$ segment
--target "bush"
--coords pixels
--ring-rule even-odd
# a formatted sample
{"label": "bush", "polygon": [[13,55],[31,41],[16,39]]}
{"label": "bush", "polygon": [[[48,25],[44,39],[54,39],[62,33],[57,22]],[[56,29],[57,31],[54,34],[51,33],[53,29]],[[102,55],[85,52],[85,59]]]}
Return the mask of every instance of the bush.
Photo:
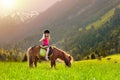
{"label": "bush", "polygon": [[96,57],[95,53],[92,53],[91,55],[91,59],[96,59]]}

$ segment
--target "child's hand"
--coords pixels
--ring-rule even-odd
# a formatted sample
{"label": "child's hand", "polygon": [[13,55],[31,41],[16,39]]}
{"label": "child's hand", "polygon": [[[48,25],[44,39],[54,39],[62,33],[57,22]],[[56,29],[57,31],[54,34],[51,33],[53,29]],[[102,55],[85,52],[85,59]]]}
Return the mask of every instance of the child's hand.
{"label": "child's hand", "polygon": [[41,40],[38,41],[41,42]]}
{"label": "child's hand", "polygon": [[41,42],[44,38],[45,35],[43,34],[42,38],[38,41]]}

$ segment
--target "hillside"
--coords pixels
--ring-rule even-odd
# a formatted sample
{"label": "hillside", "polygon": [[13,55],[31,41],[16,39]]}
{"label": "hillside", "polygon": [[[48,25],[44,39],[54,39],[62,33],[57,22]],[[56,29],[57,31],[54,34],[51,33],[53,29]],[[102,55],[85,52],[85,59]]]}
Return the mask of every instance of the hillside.
{"label": "hillside", "polygon": [[[62,49],[67,51],[74,56],[76,56],[76,54],[79,58],[80,59],[87,55],[91,53],[91,49],[96,50],[95,47],[97,47],[97,48],[101,46],[102,48],[103,44],[107,43],[107,37],[115,33],[113,32],[117,30],[116,35],[117,33],[117,36],[111,39],[109,39],[109,43],[111,43],[113,39],[119,37],[119,23],[115,25],[114,21],[116,20],[114,16],[117,15],[113,12],[115,12],[115,6],[119,4],[119,0],[114,1],[112,0],[108,1],[102,0],[100,1],[94,1],[96,2],[89,4],[92,6],[85,10],[85,8],[82,8],[83,13],[82,13],[76,17],[75,16],[78,11],[80,11],[80,9],[75,7],[79,6],[78,5],[74,6],[74,10],[75,11],[71,10],[71,9],[66,12],[64,16],[57,20],[53,23],[51,23],[48,27],[47,25],[43,27],[43,28],[39,30],[37,35],[35,34],[32,36],[27,38],[18,44],[20,46],[24,49],[25,49],[30,46],[37,45],[39,45],[38,40],[40,39],[41,33],[40,31],[46,29],[50,29],[52,33],[52,44],[54,44]],[[109,21],[109,26],[113,26],[113,25],[115,26],[110,28],[112,29],[109,29],[101,26],[106,26],[106,23],[107,25]],[[71,20],[67,20],[69,19],[65,16],[70,16],[70,18],[73,14],[74,18],[71,18]],[[104,33],[99,33],[103,30]],[[109,4],[109,6],[106,6],[106,4]],[[90,15],[89,17],[85,15]],[[106,31],[106,36],[104,35],[105,33]],[[102,35],[104,38],[104,39],[101,37]],[[99,12],[97,9],[100,9]],[[115,4],[111,4],[111,2],[113,3]],[[97,14],[96,11],[96,9],[97,10]],[[69,15],[66,14],[70,13],[69,14]],[[87,20],[85,20],[86,17]],[[92,29],[91,27],[92,24]],[[77,4],[79,4],[78,2]],[[103,4],[104,2],[105,4]],[[84,19],[83,18],[84,15]],[[60,20],[60,24],[59,22]],[[86,28],[85,26],[86,24]],[[98,27],[99,25],[99,29]],[[96,29],[97,27],[97,31]],[[103,6],[100,6],[101,5]],[[93,8],[94,7],[96,8]],[[83,10],[84,9],[84,12]],[[75,20],[77,21],[74,21]],[[85,21],[87,22],[84,22]],[[85,25],[82,25],[83,24]]]}
{"label": "hillside", "polygon": [[[59,1],[47,10],[47,11],[39,13],[36,11],[38,14],[35,14],[37,15],[31,17],[32,13],[30,12],[25,12],[27,11],[20,12],[16,10],[9,14],[10,15],[4,16],[0,15],[0,38],[1,36],[0,40],[0,44],[4,44],[3,45],[6,43],[17,42],[24,39],[25,38],[34,34],[32,33],[36,33],[35,34],[39,31],[38,30],[42,31],[41,28],[42,27],[46,25],[50,24],[60,18],[64,15],[71,9],[79,2],[79,3],[81,2],[80,7],[83,8],[87,5],[91,3],[91,1],[85,1],[81,0],[80,2],[78,1],[80,0],[73,0],[75,1],[69,0],[62,0],[64,1]],[[11,35],[13,36],[8,36]],[[93,1],[95,0],[91,0]],[[26,19],[27,17],[27,21]]]}
{"label": "hillside", "polygon": [[14,11],[9,14],[5,16],[1,15],[0,16],[0,46],[3,45],[17,42],[23,39],[27,36],[28,36],[29,32],[27,35],[26,33],[26,29],[29,30],[31,29],[27,29],[28,27],[23,26],[23,25],[32,20],[37,16],[38,16],[39,12],[38,15],[36,11],[36,14],[31,12],[24,12]]}
{"label": "hillside", "polygon": [[[63,47],[67,50],[71,50],[68,52],[73,53],[73,55],[77,54],[76,59],[82,58],[82,56],[84,56],[94,52],[94,53],[98,55],[99,54],[103,56],[106,56],[111,54],[118,53],[120,52],[120,22],[119,24],[120,16],[120,8],[118,7],[115,8],[111,10],[107,13],[101,17],[101,18],[85,27],[86,28],[80,28],[79,27],[78,32],[74,33],[77,34],[73,37],[68,38],[70,39],[64,39],[64,41],[59,42],[59,45],[64,44],[65,46]],[[70,35],[73,36],[73,34]],[[64,43],[65,42],[67,43]]]}
{"label": "hillside", "polygon": [[[40,45],[41,44],[37,41],[41,38],[43,30],[48,29],[51,31],[51,37],[52,35],[51,44],[55,45],[60,48],[66,51],[72,55],[73,57],[74,55],[75,60],[79,60],[88,55],[91,53],[96,52],[104,56],[108,55],[109,54],[118,53],[119,51],[119,28],[120,30],[119,24],[120,23],[116,21],[119,21],[119,11],[118,7],[116,10],[116,7],[120,4],[120,0],[74,0],[64,0],[62,1],[57,3],[51,7],[46,11],[40,14],[36,17],[28,22],[20,25],[23,32],[21,36],[17,36],[16,38],[19,39],[19,42],[12,44],[14,43],[9,43],[8,45],[4,45],[4,47],[8,49],[13,48],[21,48],[21,50],[26,51],[28,47],[36,45]],[[10,37],[14,39],[11,35]]]}

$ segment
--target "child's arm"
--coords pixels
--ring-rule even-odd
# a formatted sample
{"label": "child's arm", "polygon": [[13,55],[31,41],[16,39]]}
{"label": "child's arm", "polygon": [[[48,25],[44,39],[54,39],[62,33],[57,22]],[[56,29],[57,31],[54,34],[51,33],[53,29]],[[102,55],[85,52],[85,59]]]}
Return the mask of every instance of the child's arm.
{"label": "child's arm", "polygon": [[42,37],[39,41],[39,42],[43,41],[44,37],[44,33]]}

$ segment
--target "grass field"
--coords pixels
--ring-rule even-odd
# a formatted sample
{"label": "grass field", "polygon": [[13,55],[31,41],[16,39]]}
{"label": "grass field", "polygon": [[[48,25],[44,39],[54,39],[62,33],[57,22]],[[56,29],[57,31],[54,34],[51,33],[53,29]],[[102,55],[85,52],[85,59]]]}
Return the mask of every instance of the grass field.
{"label": "grass field", "polygon": [[[0,80],[120,80],[120,55],[113,55],[115,56],[110,56],[101,60],[102,61],[96,60],[91,60],[85,61],[73,62],[72,67],[70,68],[65,67],[63,63],[57,63],[56,69],[50,69],[50,64],[47,62],[45,62],[39,63],[37,68],[28,68],[28,66],[26,62],[25,63],[19,62],[0,62]],[[111,60],[106,60],[109,58]]]}

